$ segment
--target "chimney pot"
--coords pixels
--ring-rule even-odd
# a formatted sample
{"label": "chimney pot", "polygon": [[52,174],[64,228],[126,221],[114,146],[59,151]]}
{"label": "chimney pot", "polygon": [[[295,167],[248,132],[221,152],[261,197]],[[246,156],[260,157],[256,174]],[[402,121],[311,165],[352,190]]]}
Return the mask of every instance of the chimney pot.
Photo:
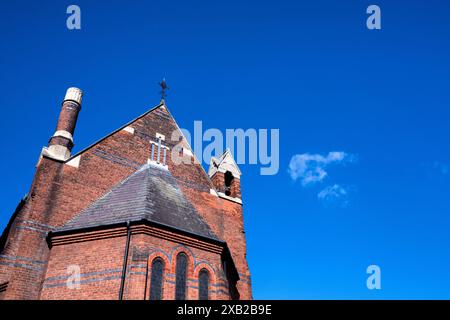
{"label": "chimney pot", "polygon": [[81,105],[83,93],[81,89],[75,87],[71,87],[67,89],[64,100],[63,102],[68,101],[73,101]]}

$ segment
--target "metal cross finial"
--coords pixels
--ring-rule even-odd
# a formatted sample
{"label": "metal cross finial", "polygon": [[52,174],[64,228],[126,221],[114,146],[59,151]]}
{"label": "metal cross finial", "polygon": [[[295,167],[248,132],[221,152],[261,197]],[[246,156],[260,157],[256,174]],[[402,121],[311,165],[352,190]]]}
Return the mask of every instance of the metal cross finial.
{"label": "metal cross finial", "polygon": [[159,84],[161,88],[160,95],[161,93],[161,101],[165,101],[163,100],[165,99],[167,95],[166,90],[170,89],[167,85],[164,77],[160,83],[159,81]]}

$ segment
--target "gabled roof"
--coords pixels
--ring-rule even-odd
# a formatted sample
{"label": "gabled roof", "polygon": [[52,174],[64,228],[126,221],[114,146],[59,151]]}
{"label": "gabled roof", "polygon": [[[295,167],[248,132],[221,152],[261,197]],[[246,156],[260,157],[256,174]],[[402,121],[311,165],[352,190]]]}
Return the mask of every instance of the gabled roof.
{"label": "gabled roof", "polygon": [[[94,147],[111,136],[127,127],[131,125],[138,120],[142,118],[160,108],[162,108],[167,112],[182,136],[184,141],[196,159],[195,163],[200,163],[196,157],[196,156],[183,133],[180,128],[177,122],[169,110],[163,99],[158,105],[148,110],[142,114],[123,125],[110,133],[99,139],[90,145],[72,155],[66,160],[64,162],[66,163],[81,155],[85,152]],[[203,165],[199,164],[199,166],[203,172],[210,185],[210,188],[215,190],[215,185],[211,182],[210,177],[203,166]]]}
{"label": "gabled roof", "polygon": [[211,157],[210,166],[208,172],[208,174],[211,178],[217,171],[224,172],[229,171],[237,178],[241,177],[241,172],[232,155],[230,149],[227,148],[224,153],[220,156],[216,158],[217,157]]}
{"label": "gabled roof", "polygon": [[129,221],[140,221],[145,220],[211,239],[219,240],[193,206],[186,198],[178,186],[176,180],[167,169],[154,164],[147,164],[121,182],[79,214],[54,232],[58,232],[117,224]]}

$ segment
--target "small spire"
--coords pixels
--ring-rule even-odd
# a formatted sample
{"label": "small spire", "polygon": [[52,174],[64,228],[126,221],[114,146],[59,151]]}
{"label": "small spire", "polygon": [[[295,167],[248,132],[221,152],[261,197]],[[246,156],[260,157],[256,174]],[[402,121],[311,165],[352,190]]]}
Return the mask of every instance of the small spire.
{"label": "small spire", "polygon": [[170,89],[167,85],[167,84],[164,77],[160,83],[159,81],[159,85],[161,88],[160,94],[161,96],[161,103],[164,103],[167,95],[166,91]]}

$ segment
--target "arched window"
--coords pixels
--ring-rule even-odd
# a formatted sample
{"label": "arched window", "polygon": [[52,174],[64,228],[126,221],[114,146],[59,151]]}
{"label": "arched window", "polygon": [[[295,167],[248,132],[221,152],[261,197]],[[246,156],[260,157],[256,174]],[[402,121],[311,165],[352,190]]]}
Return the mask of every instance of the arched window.
{"label": "arched window", "polygon": [[160,258],[155,258],[152,263],[151,270],[150,296],[150,300],[161,300],[162,298],[163,277],[164,271],[164,263],[162,259]]}
{"label": "arched window", "polygon": [[182,253],[181,253],[177,255],[176,266],[176,282],[175,299],[178,300],[185,300],[186,298],[186,294],[187,262],[187,258],[186,254]]}
{"label": "arched window", "polygon": [[198,277],[199,283],[199,300],[208,300],[209,296],[209,272],[205,269],[201,269],[199,273],[199,279]]}
{"label": "arched window", "polygon": [[233,174],[229,171],[226,171],[224,176],[225,188],[225,194],[228,196],[232,195],[231,194],[231,188],[234,178]]}

